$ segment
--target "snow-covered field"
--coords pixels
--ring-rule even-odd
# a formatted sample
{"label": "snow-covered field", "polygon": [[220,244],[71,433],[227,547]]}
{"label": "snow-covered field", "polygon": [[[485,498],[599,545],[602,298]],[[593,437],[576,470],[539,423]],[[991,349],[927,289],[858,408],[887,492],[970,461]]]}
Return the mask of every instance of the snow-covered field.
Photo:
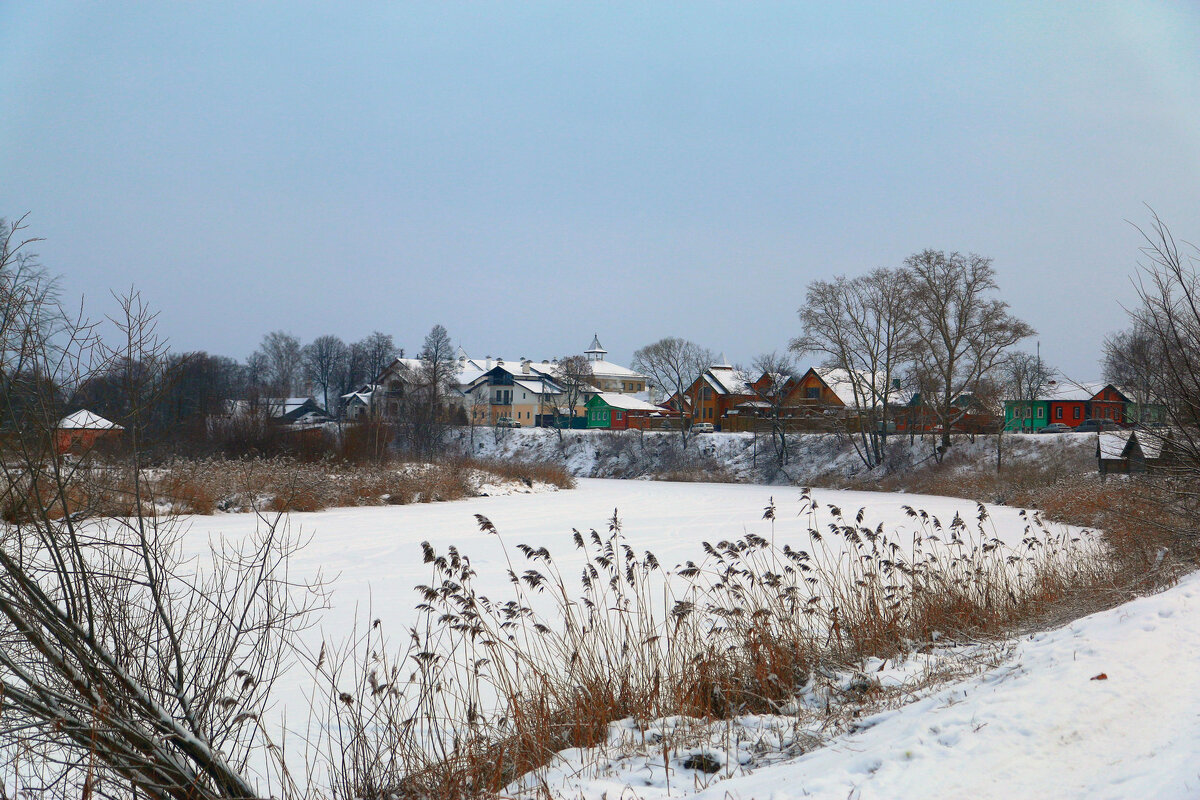
{"label": "snow-covered field", "polygon": [[[686,753],[668,757],[667,763],[631,759],[601,775],[572,765],[596,765],[612,755],[578,754],[546,774],[552,796],[591,798],[704,796],[712,798],[1103,797],[1200,798],[1200,588],[1200,577],[1192,576],[1172,590],[1020,641],[1012,656],[961,683],[914,695],[923,699],[864,721],[823,748],[780,747],[787,759],[747,758],[743,769],[726,741],[700,742],[689,753],[711,753],[722,768],[715,776],[684,767]],[[419,545],[428,540],[439,552],[454,544],[472,559],[480,591],[505,596],[507,561],[497,538],[480,532],[474,514],[488,516],[510,549],[519,543],[550,549],[566,575],[576,572],[571,528],[602,530],[616,510],[632,548],[653,550],[665,566],[700,558],[700,542],[736,538],[747,532],[771,536],[763,510],[773,496],[776,508],[775,539],[781,544],[805,537],[809,524],[797,489],[747,485],[581,480],[577,490],[480,498],[437,504],[339,509],[290,516],[290,529],[312,539],[292,561],[292,575],[323,574],[332,581],[331,606],[307,635],[314,652],[321,640],[340,643],[354,626],[378,617],[396,634],[416,620],[414,586],[430,579]],[[910,532],[916,522],[903,509],[910,504],[948,521],[957,513],[973,523],[977,508],[970,501],[940,497],[817,490],[812,495],[820,505],[835,504],[851,515],[865,507],[864,523]],[[257,524],[253,514],[190,518],[189,542],[196,544],[215,536],[242,536]],[[990,534],[1013,544],[1025,534],[1026,520],[1015,508],[993,507],[986,525]],[[304,682],[297,676],[279,695],[291,724],[307,715]],[[757,724],[759,742],[787,744],[784,728],[769,720],[746,720],[747,742]],[[880,678],[901,684],[915,675],[914,664],[878,664]]]}
{"label": "snow-covered field", "polygon": [[[470,557],[478,574],[477,589],[496,598],[506,594],[508,562],[497,537],[480,533],[475,514],[488,516],[509,548],[519,544],[548,548],[565,574],[577,574],[582,561],[571,541],[572,529],[604,531],[615,511],[619,515],[628,544],[637,551],[652,550],[665,567],[702,558],[701,542],[735,539],[748,532],[770,538],[771,524],[761,518],[772,497],[776,505],[775,539],[779,545],[807,543],[808,517],[803,515],[799,489],[738,484],[711,484],[583,479],[576,490],[484,497],[441,503],[345,508],[289,515],[291,532],[311,540],[291,562],[292,575],[311,576],[319,572],[332,581],[331,608],[322,615],[320,626],[326,637],[344,636],[353,622],[380,618],[391,630],[401,630],[415,621],[416,585],[429,581],[430,567],[422,562],[421,542],[429,541],[438,553],[453,545]],[[969,500],[906,494],[815,490],[811,496],[820,506],[835,505],[852,514],[865,507],[864,524],[907,533],[915,529],[915,521],[903,510],[906,505],[922,509],[948,523],[958,513],[973,523],[977,507]],[[252,513],[188,517],[193,544],[215,536],[243,537],[259,523]],[[1016,544],[1025,533],[1026,521],[1014,507],[992,507],[987,529],[1003,541]],[[817,521],[829,522],[829,514],[823,511]]]}

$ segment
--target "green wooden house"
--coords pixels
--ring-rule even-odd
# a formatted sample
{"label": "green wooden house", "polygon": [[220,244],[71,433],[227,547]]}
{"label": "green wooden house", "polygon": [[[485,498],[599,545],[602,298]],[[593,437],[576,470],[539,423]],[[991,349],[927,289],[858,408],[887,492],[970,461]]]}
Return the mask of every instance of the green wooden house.
{"label": "green wooden house", "polygon": [[1050,401],[1045,399],[1035,400],[1005,400],[1004,431],[1017,431],[1036,432],[1050,423]]}
{"label": "green wooden house", "polygon": [[662,418],[667,414],[662,408],[629,395],[605,392],[596,394],[588,400],[585,406],[588,429],[595,428],[622,430],[632,428],[644,429],[651,426],[652,420]]}

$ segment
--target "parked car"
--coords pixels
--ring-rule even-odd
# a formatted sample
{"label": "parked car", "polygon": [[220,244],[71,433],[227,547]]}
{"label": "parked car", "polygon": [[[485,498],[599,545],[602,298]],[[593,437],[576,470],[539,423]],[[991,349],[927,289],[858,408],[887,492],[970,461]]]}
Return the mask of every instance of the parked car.
{"label": "parked car", "polygon": [[713,433],[715,429],[713,423],[705,422],[701,422],[692,424],[690,429],[692,433]]}
{"label": "parked car", "polygon": [[1046,434],[1055,433],[1064,433],[1073,431],[1071,427],[1062,423],[1051,423],[1038,430],[1038,433]]}
{"label": "parked car", "polygon": [[495,426],[499,428],[518,428],[522,427],[522,423],[519,421],[507,416],[502,416],[496,419]]}
{"label": "parked car", "polygon": [[1093,418],[1084,421],[1074,429],[1077,432],[1094,432],[1120,430],[1120,427],[1116,423],[1110,420]]}

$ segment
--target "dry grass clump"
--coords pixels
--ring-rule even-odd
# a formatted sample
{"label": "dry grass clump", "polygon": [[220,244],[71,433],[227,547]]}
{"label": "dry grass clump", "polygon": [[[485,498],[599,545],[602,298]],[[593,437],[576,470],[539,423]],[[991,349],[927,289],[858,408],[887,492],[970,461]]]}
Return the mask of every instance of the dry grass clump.
{"label": "dry grass clump", "polygon": [[697,465],[673,468],[653,473],[652,478],[656,480],[679,482],[734,483],[739,482],[738,478],[725,467],[718,465]]}
{"label": "dry grass clump", "polygon": [[531,462],[525,461],[468,460],[460,463],[504,480],[519,482],[529,486],[539,483],[552,485],[560,489],[574,489],[577,482],[563,464],[546,461]]}
{"label": "dry grass clump", "polygon": [[132,515],[139,507],[146,516],[170,514],[210,514],[216,511],[244,511],[307,512],[336,507],[450,501],[477,495],[481,483],[513,482],[531,486],[541,482],[563,488],[574,487],[574,480],[560,464],[481,462],[457,460],[434,464],[416,462],[358,463],[325,461],[309,462],[288,458],[179,460],[141,471],[136,487],[132,469],[96,463],[51,465],[33,479],[24,473],[8,475],[0,488],[0,518],[10,522],[26,521],[44,512],[57,519],[65,515],[124,517]]}
{"label": "dry grass clump", "polygon": [[[1013,548],[991,535],[986,509],[980,504],[975,518],[944,521],[911,507],[914,532],[903,537],[832,506],[821,510],[804,492],[809,539],[802,549],[754,535],[704,545],[701,559],[665,570],[652,552],[636,553],[626,542],[615,514],[606,532],[571,533],[585,564],[577,579],[567,578],[546,549],[518,545],[509,563],[510,596],[490,599],[476,591],[471,560],[453,547],[441,554],[424,545],[432,581],[420,587],[422,619],[411,631],[406,651],[391,657],[378,620],[352,651],[319,661],[334,718],[331,767],[338,793],[363,797],[416,796],[440,798],[490,795],[566,747],[588,747],[603,741],[613,720],[682,717],[723,720],[749,713],[780,713],[817,674],[845,668],[869,657],[888,658],[944,640],[1001,636],[1082,591],[1111,585],[1113,574],[1097,540],[1050,529],[1037,514],[1027,514],[1026,536]],[[499,536],[491,522],[479,515],[481,531]],[[774,504],[763,515],[774,523]]]}

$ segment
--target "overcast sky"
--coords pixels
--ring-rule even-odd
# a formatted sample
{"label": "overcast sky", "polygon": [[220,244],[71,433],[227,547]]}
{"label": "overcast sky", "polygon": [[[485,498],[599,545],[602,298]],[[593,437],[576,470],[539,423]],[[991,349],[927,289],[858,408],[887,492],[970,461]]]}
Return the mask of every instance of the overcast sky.
{"label": "overcast sky", "polygon": [[787,346],[808,281],[898,264],[921,248],[972,251],[994,258],[1003,296],[1039,333],[1043,357],[1078,379],[1097,377],[1103,336],[1122,326],[1139,239],[1127,220],[1145,225],[1151,204],[1182,238],[1200,239],[1200,6],[1190,3],[873,4],[629,3],[329,4],[0,2],[0,217],[28,216],[42,261],[97,315],[111,310],[110,290],[135,286],[156,309],[173,347],[245,358],[268,330],[287,329],[306,341],[328,332],[352,341],[378,328],[412,352],[437,322],[473,355],[558,357],[583,350],[596,332],[617,362],[666,334],[691,338],[739,363]]}

